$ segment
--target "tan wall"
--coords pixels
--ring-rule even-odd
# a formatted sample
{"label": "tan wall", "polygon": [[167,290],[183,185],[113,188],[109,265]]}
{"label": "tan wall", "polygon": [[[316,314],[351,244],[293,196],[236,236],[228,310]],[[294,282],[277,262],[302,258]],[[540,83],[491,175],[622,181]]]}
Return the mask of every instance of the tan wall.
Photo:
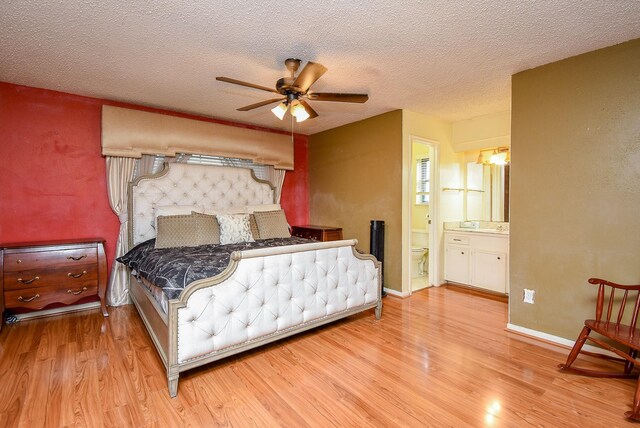
{"label": "tan wall", "polygon": [[[441,188],[460,188],[463,184],[463,155],[455,152],[451,143],[452,127],[451,122],[427,116],[407,110],[403,110],[402,130],[403,136],[403,201],[402,206],[407,207],[411,206],[412,189],[410,177],[411,173],[411,155],[412,141],[416,138],[435,144],[437,155],[432,152],[432,158],[437,158],[439,173],[437,178],[438,184],[433,183],[433,189],[431,193],[430,216],[435,225],[435,231],[430,236],[430,280],[435,286],[443,283],[444,252],[443,221],[458,221],[463,219],[463,192],[441,191]],[[403,254],[403,292],[408,293],[410,289],[411,233],[411,210],[403,208],[403,242],[402,246]],[[435,253],[439,253],[439,259],[435,259]]]}
{"label": "tan wall", "polygon": [[369,252],[369,226],[372,219],[385,220],[385,270],[384,275],[385,287],[401,291],[401,231],[402,147],[402,112],[398,110],[309,136],[309,180],[310,222],[314,224],[343,227],[344,238],[355,238],[359,240],[358,248]]}
{"label": "tan wall", "polygon": [[[575,340],[584,319],[593,315],[596,288],[586,283],[588,277],[601,277],[617,282],[640,283],[640,98],[640,39],[581,55],[514,75],[512,85],[512,179],[510,261],[510,322],[516,325]],[[532,305],[522,303],[522,288],[536,289],[536,303]]]}

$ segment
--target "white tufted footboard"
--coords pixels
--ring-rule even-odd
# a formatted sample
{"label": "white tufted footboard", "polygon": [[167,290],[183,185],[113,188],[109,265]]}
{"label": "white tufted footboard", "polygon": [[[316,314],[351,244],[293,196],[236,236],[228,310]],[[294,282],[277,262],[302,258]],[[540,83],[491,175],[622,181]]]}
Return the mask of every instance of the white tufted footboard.
{"label": "white tufted footboard", "polygon": [[176,396],[178,377],[181,372],[349,315],[374,307],[378,318],[381,314],[381,276],[380,265],[373,256],[358,254],[355,250],[356,240],[348,240],[235,252],[227,269],[217,277],[197,281],[189,285],[178,299],[170,301],[168,324],[169,336],[167,369],[171,396]]}

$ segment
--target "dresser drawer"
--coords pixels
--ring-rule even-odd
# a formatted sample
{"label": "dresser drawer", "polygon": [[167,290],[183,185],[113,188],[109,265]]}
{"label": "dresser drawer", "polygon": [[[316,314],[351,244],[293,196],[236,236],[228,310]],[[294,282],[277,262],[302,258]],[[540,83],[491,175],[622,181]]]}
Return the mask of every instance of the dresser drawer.
{"label": "dresser drawer", "polygon": [[41,309],[48,305],[53,303],[72,304],[85,297],[98,294],[98,285],[95,281],[92,283],[76,284],[63,287],[58,285],[43,287],[34,287],[24,290],[5,290],[4,294],[5,308],[25,308],[37,310]]}
{"label": "dresser drawer", "polygon": [[319,241],[327,241],[342,240],[342,229],[334,227],[308,225],[306,226],[292,226],[292,236]]}
{"label": "dresser drawer", "polygon": [[322,238],[322,231],[318,230],[310,230],[302,229],[304,230],[299,230],[294,232],[295,236],[301,237],[302,238],[315,240],[320,241]]}
{"label": "dresser drawer", "polygon": [[71,249],[50,251],[16,252],[4,255],[4,268],[5,275],[10,272],[20,272],[44,269],[49,270],[59,268],[60,270],[75,269],[80,266],[95,265],[97,260],[97,255],[95,247],[89,247],[87,248]]}
{"label": "dresser drawer", "polygon": [[84,285],[89,283],[93,284],[98,282],[98,270],[95,264],[78,263],[76,266],[48,267],[44,267],[14,272],[5,272],[4,277],[4,290],[19,290],[37,287],[43,287],[59,285],[61,287],[75,287],[81,284]]}

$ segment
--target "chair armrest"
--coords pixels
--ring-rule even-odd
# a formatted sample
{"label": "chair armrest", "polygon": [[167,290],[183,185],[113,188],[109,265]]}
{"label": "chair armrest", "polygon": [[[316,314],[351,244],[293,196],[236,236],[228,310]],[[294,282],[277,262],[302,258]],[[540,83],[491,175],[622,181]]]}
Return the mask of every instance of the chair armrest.
{"label": "chair armrest", "polygon": [[622,289],[632,291],[640,291],[640,284],[636,285],[624,285],[611,282],[603,279],[597,278],[589,278],[588,281],[590,284],[599,285],[603,285],[612,287],[618,289]]}

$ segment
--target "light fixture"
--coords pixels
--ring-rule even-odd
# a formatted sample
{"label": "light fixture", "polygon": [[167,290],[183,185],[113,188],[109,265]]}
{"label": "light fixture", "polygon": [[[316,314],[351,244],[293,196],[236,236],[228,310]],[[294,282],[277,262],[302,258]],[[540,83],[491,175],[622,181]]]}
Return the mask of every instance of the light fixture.
{"label": "light fixture", "polygon": [[[476,164],[483,164],[487,165],[491,164],[498,165],[505,165],[510,163],[510,152],[508,147],[498,147],[498,148],[482,150],[480,152]],[[492,152],[490,156],[486,155],[488,151]]]}
{"label": "light fixture", "polygon": [[486,159],[483,151],[480,151],[479,154],[478,158],[476,162],[478,164],[483,164],[487,163],[487,161]]}
{"label": "light fixture", "polygon": [[290,113],[295,117],[297,122],[301,122],[309,118],[310,116],[309,114],[301,103],[297,100],[296,100],[291,103],[291,109]]}
{"label": "light fixture", "polygon": [[275,116],[276,115],[280,120],[283,120],[283,118],[286,112],[288,107],[286,103],[285,102],[281,102],[281,103],[271,110]]}

